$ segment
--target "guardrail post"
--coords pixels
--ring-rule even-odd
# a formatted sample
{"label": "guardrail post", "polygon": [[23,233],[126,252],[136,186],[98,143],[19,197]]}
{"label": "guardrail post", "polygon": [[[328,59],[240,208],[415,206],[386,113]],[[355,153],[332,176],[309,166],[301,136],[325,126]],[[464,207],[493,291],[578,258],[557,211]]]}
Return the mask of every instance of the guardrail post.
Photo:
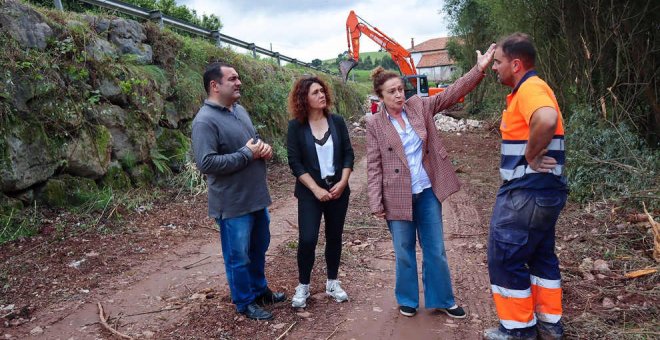
{"label": "guardrail post", "polygon": [[254,43],[251,43],[247,44],[247,49],[251,50],[254,58],[256,59],[257,58],[256,51],[256,45]]}
{"label": "guardrail post", "polygon": [[211,32],[211,37],[215,42],[217,47],[222,47],[222,42],[221,35],[219,30],[216,30]]}
{"label": "guardrail post", "polygon": [[54,0],[54,7],[59,10],[62,11],[63,11],[63,6],[61,0]]}
{"label": "guardrail post", "polygon": [[273,53],[276,59],[278,66],[282,66],[281,65],[280,53],[279,52],[275,52]]}
{"label": "guardrail post", "polygon": [[163,17],[163,13],[161,11],[157,10],[153,10],[149,12],[150,20],[157,22],[160,28],[163,29],[164,27]]}

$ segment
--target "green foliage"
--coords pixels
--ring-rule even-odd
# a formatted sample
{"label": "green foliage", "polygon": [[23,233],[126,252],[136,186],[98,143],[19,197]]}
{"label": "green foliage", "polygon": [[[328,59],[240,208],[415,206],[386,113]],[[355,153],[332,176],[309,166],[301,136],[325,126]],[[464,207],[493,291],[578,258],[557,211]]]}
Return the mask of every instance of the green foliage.
{"label": "green foliage", "polygon": [[660,190],[660,151],[651,149],[628,125],[622,124],[616,126],[600,120],[595,112],[587,108],[580,108],[573,111],[566,127],[567,163],[567,170],[572,198],[580,202],[585,202],[594,198],[599,199],[620,198],[631,200],[635,205],[644,200],[652,208],[660,207]]}
{"label": "green foliage", "polygon": [[173,178],[173,183],[178,187],[184,188],[191,194],[196,196],[207,192],[207,185],[205,177],[197,168],[194,162],[189,159],[184,165],[183,170]]}
{"label": "green foliage", "polygon": [[285,143],[281,140],[277,139],[273,141],[272,145],[273,153],[273,157],[276,162],[284,164],[288,162],[288,154]]}
{"label": "green foliage", "polygon": [[123,168],[128,171],[136,167],[138,161],[136,156],[134,153],[130,152],[126,152],[123,157],[119,160]]}
{"label": "green foliage", "polygon": [[35,235],[38,231],[38,227],[41,223],[42,216],[36,205],[32,208],[20,211],[14,210],[4,213],[0,213],[0,245],[13,240]]}
{"label": "green foliage", "polygon": [[150,158],[152,163],[156,169],[160,174],[168,175],[172,173],[172,171],[168,165],[170,158],[164,155],[161,150],[154,148],[150,150]]}
{"label": "green foliage", "polygon": [[[148,10],[158,10],[167,15],[212,31],[222,29],[222,24],[220,18],[214,14],[206,15],[207,14],[198,15],[196,11],[184,5],[177,5],[176,0],[121,0]],[[103,13],[107,10],[75,0],[61,0],[65,10],[78,12],[89,11],[93,11],[99,13]],[[30,3],[44,7],[54,7],[54,2],[51,0],[28,0]]]}

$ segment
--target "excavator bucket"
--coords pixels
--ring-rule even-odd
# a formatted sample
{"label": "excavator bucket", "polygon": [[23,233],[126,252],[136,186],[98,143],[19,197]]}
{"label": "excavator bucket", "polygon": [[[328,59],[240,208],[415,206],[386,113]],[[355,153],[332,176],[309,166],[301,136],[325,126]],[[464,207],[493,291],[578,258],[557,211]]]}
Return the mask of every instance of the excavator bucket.
{"label": "excavator bucket", "polygon": [[341,73],[344,84],[347,80],[349,72],[358,64],[354,59],[349,59],[347,60],[341,61],[339,64],[340,73]]}

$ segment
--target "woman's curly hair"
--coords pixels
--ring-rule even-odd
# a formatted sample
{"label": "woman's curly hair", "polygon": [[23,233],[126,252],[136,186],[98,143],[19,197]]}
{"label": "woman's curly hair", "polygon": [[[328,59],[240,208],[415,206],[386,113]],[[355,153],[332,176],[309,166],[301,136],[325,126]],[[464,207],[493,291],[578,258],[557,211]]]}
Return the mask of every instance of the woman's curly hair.
{"label": "woman's curly hair", "polygon": [[288,109],[292,117],[302,123],[306,123],[308,121],[309,113],[309,107],[308,96],[310,87],[315,83],[319,84],[323,89],[326,99],[326,106],[323,111],[325,117],[329,116],[330,108],[333,104],[332,99],[332,94],[330,89],[324,81],[315,76],[306,76],[298,79],[294,84],[288,96]]}

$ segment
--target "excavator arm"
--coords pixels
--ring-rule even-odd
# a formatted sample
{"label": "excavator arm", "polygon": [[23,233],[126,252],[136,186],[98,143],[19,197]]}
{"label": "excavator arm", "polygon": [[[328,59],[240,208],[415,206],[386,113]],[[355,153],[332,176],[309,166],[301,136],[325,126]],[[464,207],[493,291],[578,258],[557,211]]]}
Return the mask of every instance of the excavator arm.
{"label": "excavator arm", "polygon": [[351,10],[347,19],[346,26],[349,59],[341,62],[339,66],[343,80],[346,81],[349,73],[357,64],[359,59],[359,54],[360,38],[363,33],[385,50],[389,52],[393,60],[404,75],[408,76],[417,74],[414,62],[409,52],[393,39],[388,36],[377,28],[369,24]]}

